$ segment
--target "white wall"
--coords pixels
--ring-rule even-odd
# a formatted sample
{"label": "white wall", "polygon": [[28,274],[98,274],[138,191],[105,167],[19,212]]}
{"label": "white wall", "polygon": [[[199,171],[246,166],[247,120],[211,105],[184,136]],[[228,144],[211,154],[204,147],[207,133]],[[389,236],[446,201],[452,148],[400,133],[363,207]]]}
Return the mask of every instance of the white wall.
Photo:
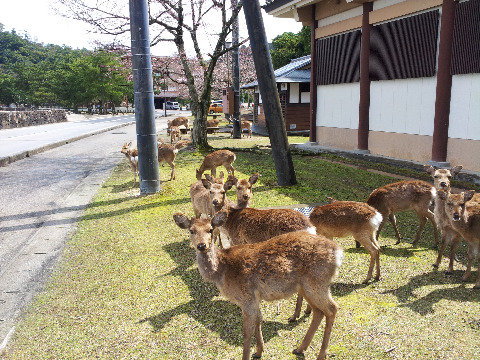
{"label": "white wall", "polygon": [[354,129],[358,129],[358,123],[359,101],[360,92],[359,83],[355,83],[351,84],[339,84],[320,86],[317,87],[317,115],[316,126]]}
{"label": "white wall", "polygon": [[290,83],[289,99],[289,103],[299,103],[299,83]]}
{"label": "white wall", "polygon": [[436,89],[436,77],[427,78],[405,79],[381,81],[372,81],[370,89],[370,130],[378,131],[411,134],[416,135],[433,135]]}
{"label": "white wall", "polygon": [[454,138],[463,139],[480,140],[480,74],[453,75],[452,79],[452,90],[450,114],[449,125],[449,137]]}

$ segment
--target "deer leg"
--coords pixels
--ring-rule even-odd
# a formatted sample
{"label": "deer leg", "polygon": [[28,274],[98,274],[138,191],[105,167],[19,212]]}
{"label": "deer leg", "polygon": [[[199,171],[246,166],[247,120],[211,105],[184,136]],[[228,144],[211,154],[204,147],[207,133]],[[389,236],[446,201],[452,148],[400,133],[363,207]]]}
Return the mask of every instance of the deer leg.
{"label": "deer leg", "polygon": [[399,232],[397,227],[395,214],[392,213],[388,216],[396,234],[397,240],[396,245],[400,243],[401,241],[401,236]]}
{"label": "deer leg", "polygon": [[427,213],[427,217],[431,222],[433,226],[435,240],[434,241],[433,247],[435,250],[438,246],[439,238],[438,226],[436,222],[434,214],[432,211],[428,210]]}
{"label": "deer leg", "polygon": [[290,322],[294,322],[298,318],[300,314],[303,301],[303,296],[299,293],[298,292],[297,298],[296,305],[294,313],[288,320]]}
{"label": "deer leg", "polygon": [[[441,242],[441,246],[438,252],[437,258],[435,264],[432,265],[437,268],[438,268],[441,262],[443,255],[444,252],[447,245],[451,240],[451,234],[445,230],[442,230]],[[448,273],[449,272],[445,273],[448,274]]]}
{"label": "deer leg", "polygon": [[[298,355],[303,354],[303,352],[307,349],[311,342],[315,333],[317,330],[323,318],[324,314],[321,310],[316,307],[312,306],[313,315],[312,317],[312,321],[303,340],[301,344],[298,348],[293,351],[294,354]],[[322,346],[323,348],[323,343]]]}
{"label": "deer leg", "polygon": [[333,311],[332,312],[331,314],[325,313],[326,319],[326,321],[322,343],[320,352],[317,358],[317,360],[322,360],[326,359],[327,351],[332,330],[336,315],[337,310],[337,306],[334,302],[331,307]]}
{"label": "deer leg", "polygon": [[477,271],[477,280],[473,288],[476,289],[480,289],[480,256],[478,252],[478,245],[477,243],[476,248],[477,257],[479,261],[479,265]]}
{"label": "deer leg", "polygon": [[379,226],[376,233],[376,239],[378,242],[379,235],[386,222],[386,216],[383,216],[383,213],[382,216],[382,221]]}
{"label": "deer leg", "polygon": [[361,238],[358,239],[370,254],[371,258],[369,267],[366,279],[361,283],[366,284],[367,284],[371,278],[372,277],[373,269],[376,262],[377,264],[377,273],[375,279],[378,280],[380,276],[379,263],[379,251],[378,244],[376,247],[376,241],[375,244],[369,241],[370,242],[366,242]]}
{"label": "deer leg", "polygon": [[416,245],[422,233],[424,228],[427,221],[427,219],[425,216],[417,214],[419,218],[420,222],[420,224],[416,235],[412,243],[412,245]]}
{"label": "deer leg", "polygon": [[216,178],[216,167],[212,167],[211,170],[211,176],[215,178]]}
{"label": "deer leg", "polygon": [[468,246],[467,259],[468,257],[467,268],[463,277],[462,276],[462,281],[467,282],[471,274],[471,266],[473,261],[474,255],[474,249],[471,243],[469,242]]}
{"label": "deer leg", "polygon": [[460,244],[461,238],[459,235],[455,234],[456,235],[451,235],[450,249],[449,256],[449,264],[448,269],[445,274],[453,274],[453,267],[455,259],[455,253],[458,246]]}
{"label": "deer leg", "polygon": [[171,171],[171,176],[170,180],[174,180],[175,178],[175,165],[173,161],[170,163],[168,164],[170,165],[172,170]]}
{"label": "deer leg", "polygon": [[261,330],[260,326],[261,322],[261,315],[260,310],[257,304],[248,303],[242,310],[243,318],[243,333],[244,337],[243,348],[243,355],[242,360],[250,360],[250,351],[251,339],[254,331],[256,335],[261,337],[257,339],[257,352],[259,352],[259,356],[255,353],[253,357],[260,357],[263,351],[263,339],[261,336]]}

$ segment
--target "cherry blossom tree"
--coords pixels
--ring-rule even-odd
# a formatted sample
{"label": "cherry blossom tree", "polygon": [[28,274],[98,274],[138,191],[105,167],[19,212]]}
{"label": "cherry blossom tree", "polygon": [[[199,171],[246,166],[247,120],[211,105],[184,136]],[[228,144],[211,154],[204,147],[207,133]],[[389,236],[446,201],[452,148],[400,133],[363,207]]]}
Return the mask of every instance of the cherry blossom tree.
{"label": "cherry blossom tree", "polygon": [[[162,43],[175,45],[177,56],[169,65],[172,71],[168,70],[168,76],[187,88],[192,110],[194,117],[193,144],[201,149],[209,147],[207,140],[206,121],[214,79],[214,71],[217,63],[230,49],[225,47],[225,42],[232,30],[232,23],[237,18],[242,6],[241,1],[236,5],[230,0],[149,0],[149,15],[151,46]],[[91,25],[98,33],[120,36],[129,32],[129,21],[128,2],[115,0],[108,1],[86,0],[57,0],[60,7],[59,11],[66,16],[83,21]],[[205,54],[205,47],[200,45],[201,34],[207,34],[210,45]],[[187,52],[187,43],[193,48],[193,55],[189,56]],[[243,45],[243,41],[238,45]]]}

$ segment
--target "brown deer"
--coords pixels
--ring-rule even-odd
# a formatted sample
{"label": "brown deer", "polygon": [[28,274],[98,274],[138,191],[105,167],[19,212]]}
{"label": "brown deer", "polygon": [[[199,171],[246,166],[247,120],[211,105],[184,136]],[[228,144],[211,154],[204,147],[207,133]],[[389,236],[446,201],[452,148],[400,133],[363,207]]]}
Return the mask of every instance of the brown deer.
{"label": "brown deer", "polygon": [[255,173],[248,178],[250,179],[242,179],[238,180],[235,176],[230,175],[227,180],[232,180],[236,188],[237,207],[241,208],[245,208],[250,207],[250,201],[253,195],[252,188],[257,181],[260,175],[259,173]]}
{"label": "brown deer", "polygon": [[197,181],[201,179],[203,174],[206,170],[211,170],[211,176],[216,178],[216,168],[219,166],[224,166],[229,174],[234,175],[234,168],[232,165],[236,158],[236,155],[232,151],[226,150],[216,150],[205,157],[200,167],[196,172]]}
{"label": "brown deer", "polygon": [[188,131],[189,126],[189,122],[188,118],[184,117],[178,117],[172,120],[168,120],[167,124],[167,128],[169,128],[172,126],[185,126],[185,127]]}
{"label": "brown deer", "polygon": [[[474,258],[480,259],[480,204],[475,201],[468,203],[474,197],[474,191],[470,190],[456,194],[449,193],[441,190],[438,195],[445,203],[445,213],[451,224],[454,230],[458,232],[468,243],[468,260],[466,272],[462,278],[463,281],[468,281],[471,274],[471,268]],[[477,280],[474,286],[475,289],[480,289],[480,270],[478,270]]]}
{"label": "brown deer", "polygon": [[397,239],[396,245],[401,242],[401,236],[398,230],[396,223],[395,213],[411,209],[415,211],[420,220],[420,225],[416,235],[413,241],[413,245],[417,244],[427,220],[431,221],[433,225],[435,237],[434,247],[438,245],[438,231],[433,212],[429,208],[430,205],[436,194],[435,188],[430,184],[426,182],[418,180],[405,180],[383,186],[374,190],[367,199],[366,203],[375,208],[382,215],[383,219],[377,231],[377,241],[380,233],[388,218],[389,219],[395,231]]}
{"label": "brown deer", "polygon": [[[137,174],[139,174],[138,155],[138,150],[134,148],[131,148],[133,142],[129,142],[124,144],[121,151],[126,157],[129,163],[131,169],[134,174],[134,182],[131,188],[135,187],[136,183]],[[140,181],[140,176],[139,179]]]}
{"label": "brown deer", "polygon": [[219,123],[219,119],[208,119],[206,123],[207,125],[207,127],[218,127]]}
{"label": "brown deer", "polygon": [[332,330],[338,307],[331,295],[330,286],[341,264],[343,252],[335,243],[323,237],[302,231],[285,234],[260,243],[241,245],[225,250],[220,249],[212,242],[212,229],[222,225],[226,222],[226,212],[219,212],[211,219],[190,219],[178,213],[173,216],[176,223],[180,228],[189,230],[192,244],[196,252],[198,270],[204,280],[215,284],[224,297],[241,307],[243,316],[243,360],[250,360],[251,335],[255,334],[256,342],[256,352],[252,357],[260,359],[264,346],[261,328],[262,318],[260,307],[260,300],[273,301],[288,297],[297,292],[303,294],[313,311],[312,322],[300,346],[294,350],[294,354],[301,355],[309,346],[324,315],[326,320],[322,345],[317,359],[325,359]]}
{"label": "brown deer", "polygon": [[167,129],[167,134],[170,135],[170,141],[172,145],[175,141],[177,138],[177,142],[181,140],[181,132],[179,127],[177,126],[172,126],[168,128]]}
{"label": "brown deer", "polygon": [[374,266],[376,263],[376,271],[375,280],[379,280],[380,276],[380,247],[376,239],[376,233],[382,221],[382,215],[374,208],[366,203],[351,201],[334,201],[333,203],[315,207],[310,214],[309,218],[311,222],[316,228],[316,233],[331,239],[335,237],[341,238],[351,236],[363,246],[370,254],[371,258],[367,276],[363,283],[368,283],[372,276]]}
{"label": "brown deer", "polygon": [[167,144],[159,137],[157,138],[158,144],[158,160],[159,164],[165,162],[170,165],[171,169],[171,175],[170,180],[175,180],[175,165],[174,161],[179,150],[189,145],[191,140],[181,140],[174,144]]}
{"label": "brown deer", "polygon": [[434,186],[437,191],[437,195],[435,199],[435,203],[434,214],[437,225],[441,231],[441,246],[435,263],[433,266],[438,268],[441,262],[446,246],[450,243],[449,264],[446,274],[449,275],[453,274],[453,268],[456,249],[461,240],[461,235],[452,227],[448,218],[445,212],[445,201],[438,195],[440,191],[444,191],[450,193],[451,188],[450,179],[455,176],[461,171],[462,166],[457,166],[450,169],[438,169],[430,165],[425,165],[424,167],[425,171],[431,175],[434,182]]}
{"label": "brown deer", "polygon": [[[252,125],[250,121],[246,120],[241,120],[241,125],[240,130],[242,134],[242,136],[245,136],[243,132],[244,129],[248,130],[247,131],[247,136],[251,138],[252,136],[252,131],[251,127]],[[232,127],[230,134],[231,137],[233,137],[233,129]]]}

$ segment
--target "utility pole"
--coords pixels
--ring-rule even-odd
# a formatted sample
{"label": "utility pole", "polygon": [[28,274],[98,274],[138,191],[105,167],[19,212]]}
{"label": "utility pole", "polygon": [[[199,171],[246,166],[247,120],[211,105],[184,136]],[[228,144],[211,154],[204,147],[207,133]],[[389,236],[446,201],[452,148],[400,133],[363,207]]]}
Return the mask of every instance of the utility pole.
{"label": "utility pole", "polygon": [[[238,47],[239,41],[239,26],[238,15],[232,25],[232,44],[233,48],[232,51],[232,84],[234,95],[234,104],[233,121],[232,119],[233,127],[233,138],[238,139],[242,138],[241,137],[240,106],[240,79],[239,56],[239,51]],[[237,5],[237,0],[232,0],[232,6],[234,9]]]}
{"label": "utility pole", "polygon": [[158,158],[158,153],[156,133],[153,88],[153,79],[150,49],[148,13],[148,9],[147,0],[129,0],[130,18],[132,61],[134,89],[135,109],[140,185],[140,194],[144,195],[159,192],[160,188]]}
{"label": "utility pole", "polygon": [[276,83],[262,17],[258,0],[242,0],[253,56],[263,107],[266,119],[266,123],[272,148],[273,157],[277,175],[278,184],[281,186],[293,185],[297,183],[290,150]]}

